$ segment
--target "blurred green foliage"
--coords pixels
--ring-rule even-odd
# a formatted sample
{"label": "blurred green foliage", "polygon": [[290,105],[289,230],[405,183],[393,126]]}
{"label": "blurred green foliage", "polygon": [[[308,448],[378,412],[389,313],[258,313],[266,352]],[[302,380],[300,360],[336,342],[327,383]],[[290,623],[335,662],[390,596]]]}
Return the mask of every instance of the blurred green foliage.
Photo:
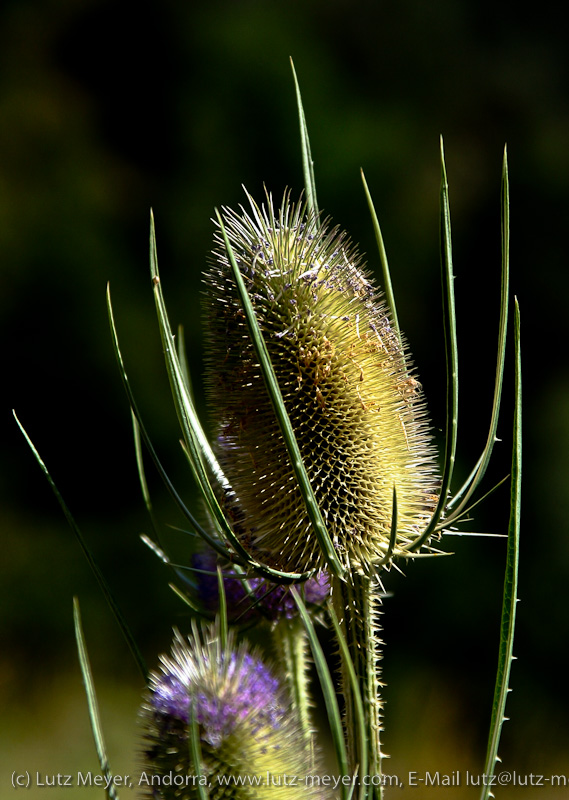
{"label": "blurred green foliage", "polygon": [[[512,762],[538,771],[566,747],[567,584],[569,579],[567,456],[569,449],[569,375],[566,356],[568,271],[564,228],[569,212],[569,108],[566,33],[553,3],[514,8],[502,2],[388,2],[219,0],[139,4],[94,0],[7,0],[0,11],[0,299],[6,403],[2,441],[0,604],[2,609],[0,671],[4,697],[19,698],[32,730],[38,719],[25,701],[41,695],[75,667],[71,598],[78,593],[96,675],[103,683],[112,675],[136,687],[139,677],[81,554],[8,412],[13,406],[46,461],[125,610],[150,664],[168,645],[172,624],[185,626],[185,611],[167,589],[165,572],[137,538],[148,526],[137,485],[128,410],[112,354],[104,301],[105,283],[109,279],[127,367],[156,446],[190,502],[193,490],[180,452],[148,282],[148,213],[155,210],[161,271],[172,320],[184,323],[198,400],[205,416],[201,386],[200,277],[211,242],[213,206],[243,202],[242,184],[259,197],[264,183],[278,197],[288,185],[298,195],[302,181],[294,94],[288,59],[292,54],[303,90],[321,206],[359,242],[373,268],[378,264],[358,171],[363,166],[383,227],[403,329],[409,339],[437,428],[442,427],[444,375],[438,273],[438,135],[445,136],[453,224],[461,367],[460,470],[465,474],[480,453],[489,419],[497,328],[500,253],[499,196],[502,147],[508,141],[512,200],[512,285],[522,307],[525,408],[525,463],[519,620],[515,662],[502,751]],[[448,718],[482,760],[497,648],[504,544],[478,538],[448,540],[454,557],[409,565],[406,580],[393,572],[385,582],[394,595],[386,605],[387,750],[401,749],[407,722],[433,712],[433,736]],[[471,529],[502,534],[508,518],[505,487],[476,510]],[[507,390],[499,433],[504,440],[487,485],[508,472],[512,398]],[[157,479],[151,480],[158,514],[165,523],[180,524]],[[182,560],[191,545],[186,535],[167,533]],[[3,731],[29,743],[23,725]],[[409,736],[406,759],[422,746]]]}

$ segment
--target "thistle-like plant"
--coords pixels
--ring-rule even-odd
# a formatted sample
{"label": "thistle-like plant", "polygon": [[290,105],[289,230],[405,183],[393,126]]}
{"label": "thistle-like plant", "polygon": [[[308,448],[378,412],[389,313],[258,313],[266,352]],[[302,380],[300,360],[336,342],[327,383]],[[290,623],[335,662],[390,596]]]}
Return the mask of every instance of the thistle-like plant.
{"label": "thistle-like plant", "polygon": [[[133,414],[140,476],[147,508],[151,511],[140,446],[141,439],[189,525],[217,555],[217,624],[185,640],[178,636],[171,657],[163,657],[161,673],[152,673],[145,709],[147,756],[157,772],[170,768],[196,777],[222,768],[239,774],[242,756],[275,771],[277,762],[265,763],[253,740],[267,720],[266,711],[249,692],[245,701],[232,677],[239,674],[247,686],[256,657],[235,645],[229,630],[227,599],[234,590],[260,608],[271,595],[281,609],[270,629],[284,664],[292,706],[289,724],[299,732],[297,750],[288,737],[282,743],[287,768],[305,769],[314,746],[305,655],[309,643],[326,704],[340,772],[345,776],[376,775],[373,786],[359,781],[358,797],[382,796],[382,708],[378,611],[381,600],[381,572],[397,562],[439,553],[441,537],[458,523],[473,503],[473,496],[486,472],[496,437],[504,368],[508,309],[509,209],[507,161],[504,153],[502,184],[502,285],[494,399],[486,444],[465,485],[450,492],[457,440],[458,369],[448,186],[441,142],[441,256],[447,375],[445,452],[439,466],[431,438],[423,394],[399,325],[381,233],[367,184],[363,181],[379,251],[385,296],[378,292],[346,235],[320,215],[305,117],[295,75],[304,167],[304,199],[294,204],[287,192],[277,210],[269,193],[261,205],[248,195],[249,210],[217,212],[214,252],[205,277],[208,342],[208,391],[215,436],[211,446],[194,408],[181,336],[176,345],[163,297],[152,220],[150,243],[151,274],[167,368],[187,459],[206,506],[211,525],[201,526],[170,480],[155,451],[134,400],[119,347],[110,299],[108,305],[116,353]],[[516,399],[511,484],[511,510],[499,660],[485,772],[491,776],[496,762],[511,664],[516,601],[521,465],[519,317],[516,305]],[[310,582],[318,582],[325,571],[332,592],[326,610],[340,656],[343,721],[334,684],[307,606]],[[107,586],[46,469],[36,452],[145,674],[145,667]],[[94,696],[89,692],[91,716],[103,772],[108,771]],[[209,789],[198,780],[189,791],[165,796],[205,799]],[[90,675],[80,627],[76,625],[85,682],[90,687]],[[185,574],[159,546],[146,540],[184,582]],[[225,735],[231,739],[231,756],[215,762]],[[349,781],[340,785],[343,800],[350,798]],[[491,794],[487,780],[481,798]]]}
{"label": "thistle-like plant", "polygon": [[[226,211],[221,219],[225,236],[217,235],[213,262],[206,276],[206,306],[209,406],[215,412],[216,454],[229,486],[220,499],[243,546],[260,561],[282,571],[305,573],[328,566],[325,554],[315,534],[261,370],[232,271],[232,260],[243,278],[311,488],[342,570],[333,577],[332,595],[356,671],[364,705],[373,774],[379,774],[381,754],[379,740],[381,702],[379,697],[378,570],[403,554],[423,534],[438,499],[435,461],[420,385],[410,367],[410,360],[386,304],[382,301],[345,234],[285,195],[278,214],[269,195],[261,208],[248,196],[252,214]],[[346,731],[355,731],[349,675],[343,670],[343,693],[347,700]],[[353,736],[348,735],[352,765],[360,764],[363,756]],[[392,529],[395,501],[397,505],[397,524]]]}
{"label": "thistle-like plant", "polygon": [[495,443],[504,364],[508,294],[508,192],[506,160],[503,173],[503,280],[495,395],[487,444],[468,481],[449,498],[456,447],[458,403],[458,372],[448,189],[442,146],[441,245],[446,352],[448,375],[446,448],[439,480],[422,395],[399,327],[381,234],[369,192],[364,182],[378,242],[388,300],[381,300],[345,235],[319,215],[310,147],[297,84],[305,179],[305,203],[292,204],[287,194],[277,212],[269,194],[260,206],[249,196],[250,211],[217,213],[218,231],[211,265],[207,273],[208,387],[215,426],[215,444],[211,448],[199,423],[168,322],[157,265],[153,227],[151,234],[152,276],[168,370],[189,461],[217,528],[208,540],[221,554],[238,560],[244,570],[280,581],[299,581],[325,566],[331,576],[333,604],[331,609],[342,653],[342,683],[345,706],[344,722],[349,770],[381,775],[381,694],[378,610],[381,586],[380,571],[395,561],[433,552],[433,540],[459,521],[484,475]]}
{"label": "thistle-like plant", "polygon": [[148,691],[141,712],[144,740],[140,783],[146,796],[163,800],[199,798],[209,792],[217,798],[258,798],[315,796],[319,793],[318,784],[308,785],[292,780],[293,776],[315,774],[314,751],[308,747],[301,733],[298,712],[288,696],[282,677],[243,641],[238,646],[231,631],[224,638],[218,626],[204,626],[201,631],[195,623],[188,639],[176,633],[170,655],[161,657],[161,670],[151,673]]}
{"label": "thistle-like plant", "polygon": [[[212,265],[206,274],[207,378],[209,407],[215,422],[216,454],[230,487],[220,499],[243,546],[260,561],[282,571],[304,573],[327,567],[326,555],[314,533],[252,341],[229,259],[233,258],[245,283],[307,476],[343,574],[367,574],[405,552],[422,534],[437,499],[436,467],[422,394],[386,304],[382,301],[345,234],[285,196],[277,212],[269,195],[261,208],[248,196],[251,213],[224,211],[223,226],[227,239],[217,234]],[[398,524],[394,545],[390,543],[394,488],[397,492]]]}

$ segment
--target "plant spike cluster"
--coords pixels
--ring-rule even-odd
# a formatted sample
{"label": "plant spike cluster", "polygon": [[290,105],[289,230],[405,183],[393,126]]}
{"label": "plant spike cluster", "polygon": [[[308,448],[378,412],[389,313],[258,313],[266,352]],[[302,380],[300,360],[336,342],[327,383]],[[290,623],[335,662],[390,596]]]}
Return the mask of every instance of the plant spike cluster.
{"label": "plant spike cluster", "polygon": [[[261,208],[249,197],[251,214],[225,211],[223,221],[233,253],[247,286],[309,479],[334,547],[347,572],[370,573],[385,557],[389,547],[394,486],[397,492],[399,524],[393,556],[414,542],[425,528],[438,498],[435,456],[427,421],[423,394],[383,301],[362,267],[361,260],[343,232],[311,215],[302,204],[293,205],[286,194],[279,212],[274,209],[271,196]],[[283,571],[305,572],[326,567],[323,554],[314,535],[247,329],[243,308],[234,284],[224,241],[218,234],[212,263],[206,275],[207,382],[209,403],[217,430],[216,455],[231,488],[221,500],[241,542],[260,561]]]}

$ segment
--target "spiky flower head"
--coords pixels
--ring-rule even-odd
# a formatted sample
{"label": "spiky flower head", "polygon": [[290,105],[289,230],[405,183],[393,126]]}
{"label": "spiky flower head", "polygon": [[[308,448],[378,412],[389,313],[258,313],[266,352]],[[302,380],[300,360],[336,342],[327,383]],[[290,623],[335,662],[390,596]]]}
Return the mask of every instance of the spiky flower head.
{"label": "spiky flower head", "polygon": [[[195,800],[200,782],[215,798],[263,798],[307,796],[304,784],[294,789],[282,779],[284,775],[302,777],[314,771],[312,755],[301,736],[297,715],[277,674],[263,661],[258,652],[249,650],[245,642],[237,646],[231,631],[223,648],[216,625],[210,625],[199,632],[196,627],[187,641],[177,632],[170,656],[162,655],[160,671],[151,673],[148,693],[141,711],[144,734],[143,770],[139,783],[154,800]],[[201,760],[199,772],[192,758],[191,721],[196,720]]]}
{"label": "spiky flower head", "polygon": [[[418,538],[428,520],[436,494],[435,460],[421,387],[410,367],[410,359],[381,296],[366,273],[359,256],[344,232],[306,211],[302,204],[291,204],[286,194],[279,212],[275,213],[270,195],[261,209],[250,197],[251,214],[224,209],[224,226],[254,307],[311,484],[338,556],[348,569],[366,573],[386,556],[390,537],[393,489],[397,494],[399,520],[394,555]],[[236,532],[255,557],[280,569],[299,572],[325,567],[322,552],[310,523],[258,364],[222,237],[217,232],[212,263],[206,275],[206,317],[209,334],[208,381],[210,405],[216,418],[218,458],[233,490],[224,500]]]}
{"label": "spiky flower head", "polygon": [[[298,615],[298,608],[289,587],[258,577],[246,577],[229,565],[221,565],[228,613],[232,622],[247,623],[263,617],[274,623],[281,619],[291,619]],[[219,608],[219,594],[218,579],[215,573],[218,563],[215,553],[211,550],[200,550],[193,554],[192,564],[199,572],[197,576],[197,595],[205,611],[216,613]],[[330,585],[328,573],[321,571],[300,585],[301,595],[308,608],[317,608],[322,606],[330,595]]]}

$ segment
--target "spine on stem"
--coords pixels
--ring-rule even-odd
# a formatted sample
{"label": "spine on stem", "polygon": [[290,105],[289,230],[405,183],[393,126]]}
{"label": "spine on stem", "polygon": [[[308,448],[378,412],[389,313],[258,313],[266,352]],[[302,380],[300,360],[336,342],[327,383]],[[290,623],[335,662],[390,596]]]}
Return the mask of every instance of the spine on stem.
{"label": "spine on stem", "polygon": [[[359,712],[352,677],[345,657],[341,657],[340,665],[342,694],[345,699],[344,716],[346,738],[351,769],[362,777],[362,766],[367,764],[367,773],[376,776],[382,776],[382,758],[381,739],[383,708],[382,690],[385,684],[381,681],[382,640],[379,635],[379,619],[381,599],[378,588],[373,579],[367,575],[353,573],[347,581],[336,580],[333,585],[332,596],[333,607],[339,623],[356,676],[356,683],[362,702],[367,753],[363,754],[357,717]],[[382,797],[381,785],[374,788],[377,797]]]}

